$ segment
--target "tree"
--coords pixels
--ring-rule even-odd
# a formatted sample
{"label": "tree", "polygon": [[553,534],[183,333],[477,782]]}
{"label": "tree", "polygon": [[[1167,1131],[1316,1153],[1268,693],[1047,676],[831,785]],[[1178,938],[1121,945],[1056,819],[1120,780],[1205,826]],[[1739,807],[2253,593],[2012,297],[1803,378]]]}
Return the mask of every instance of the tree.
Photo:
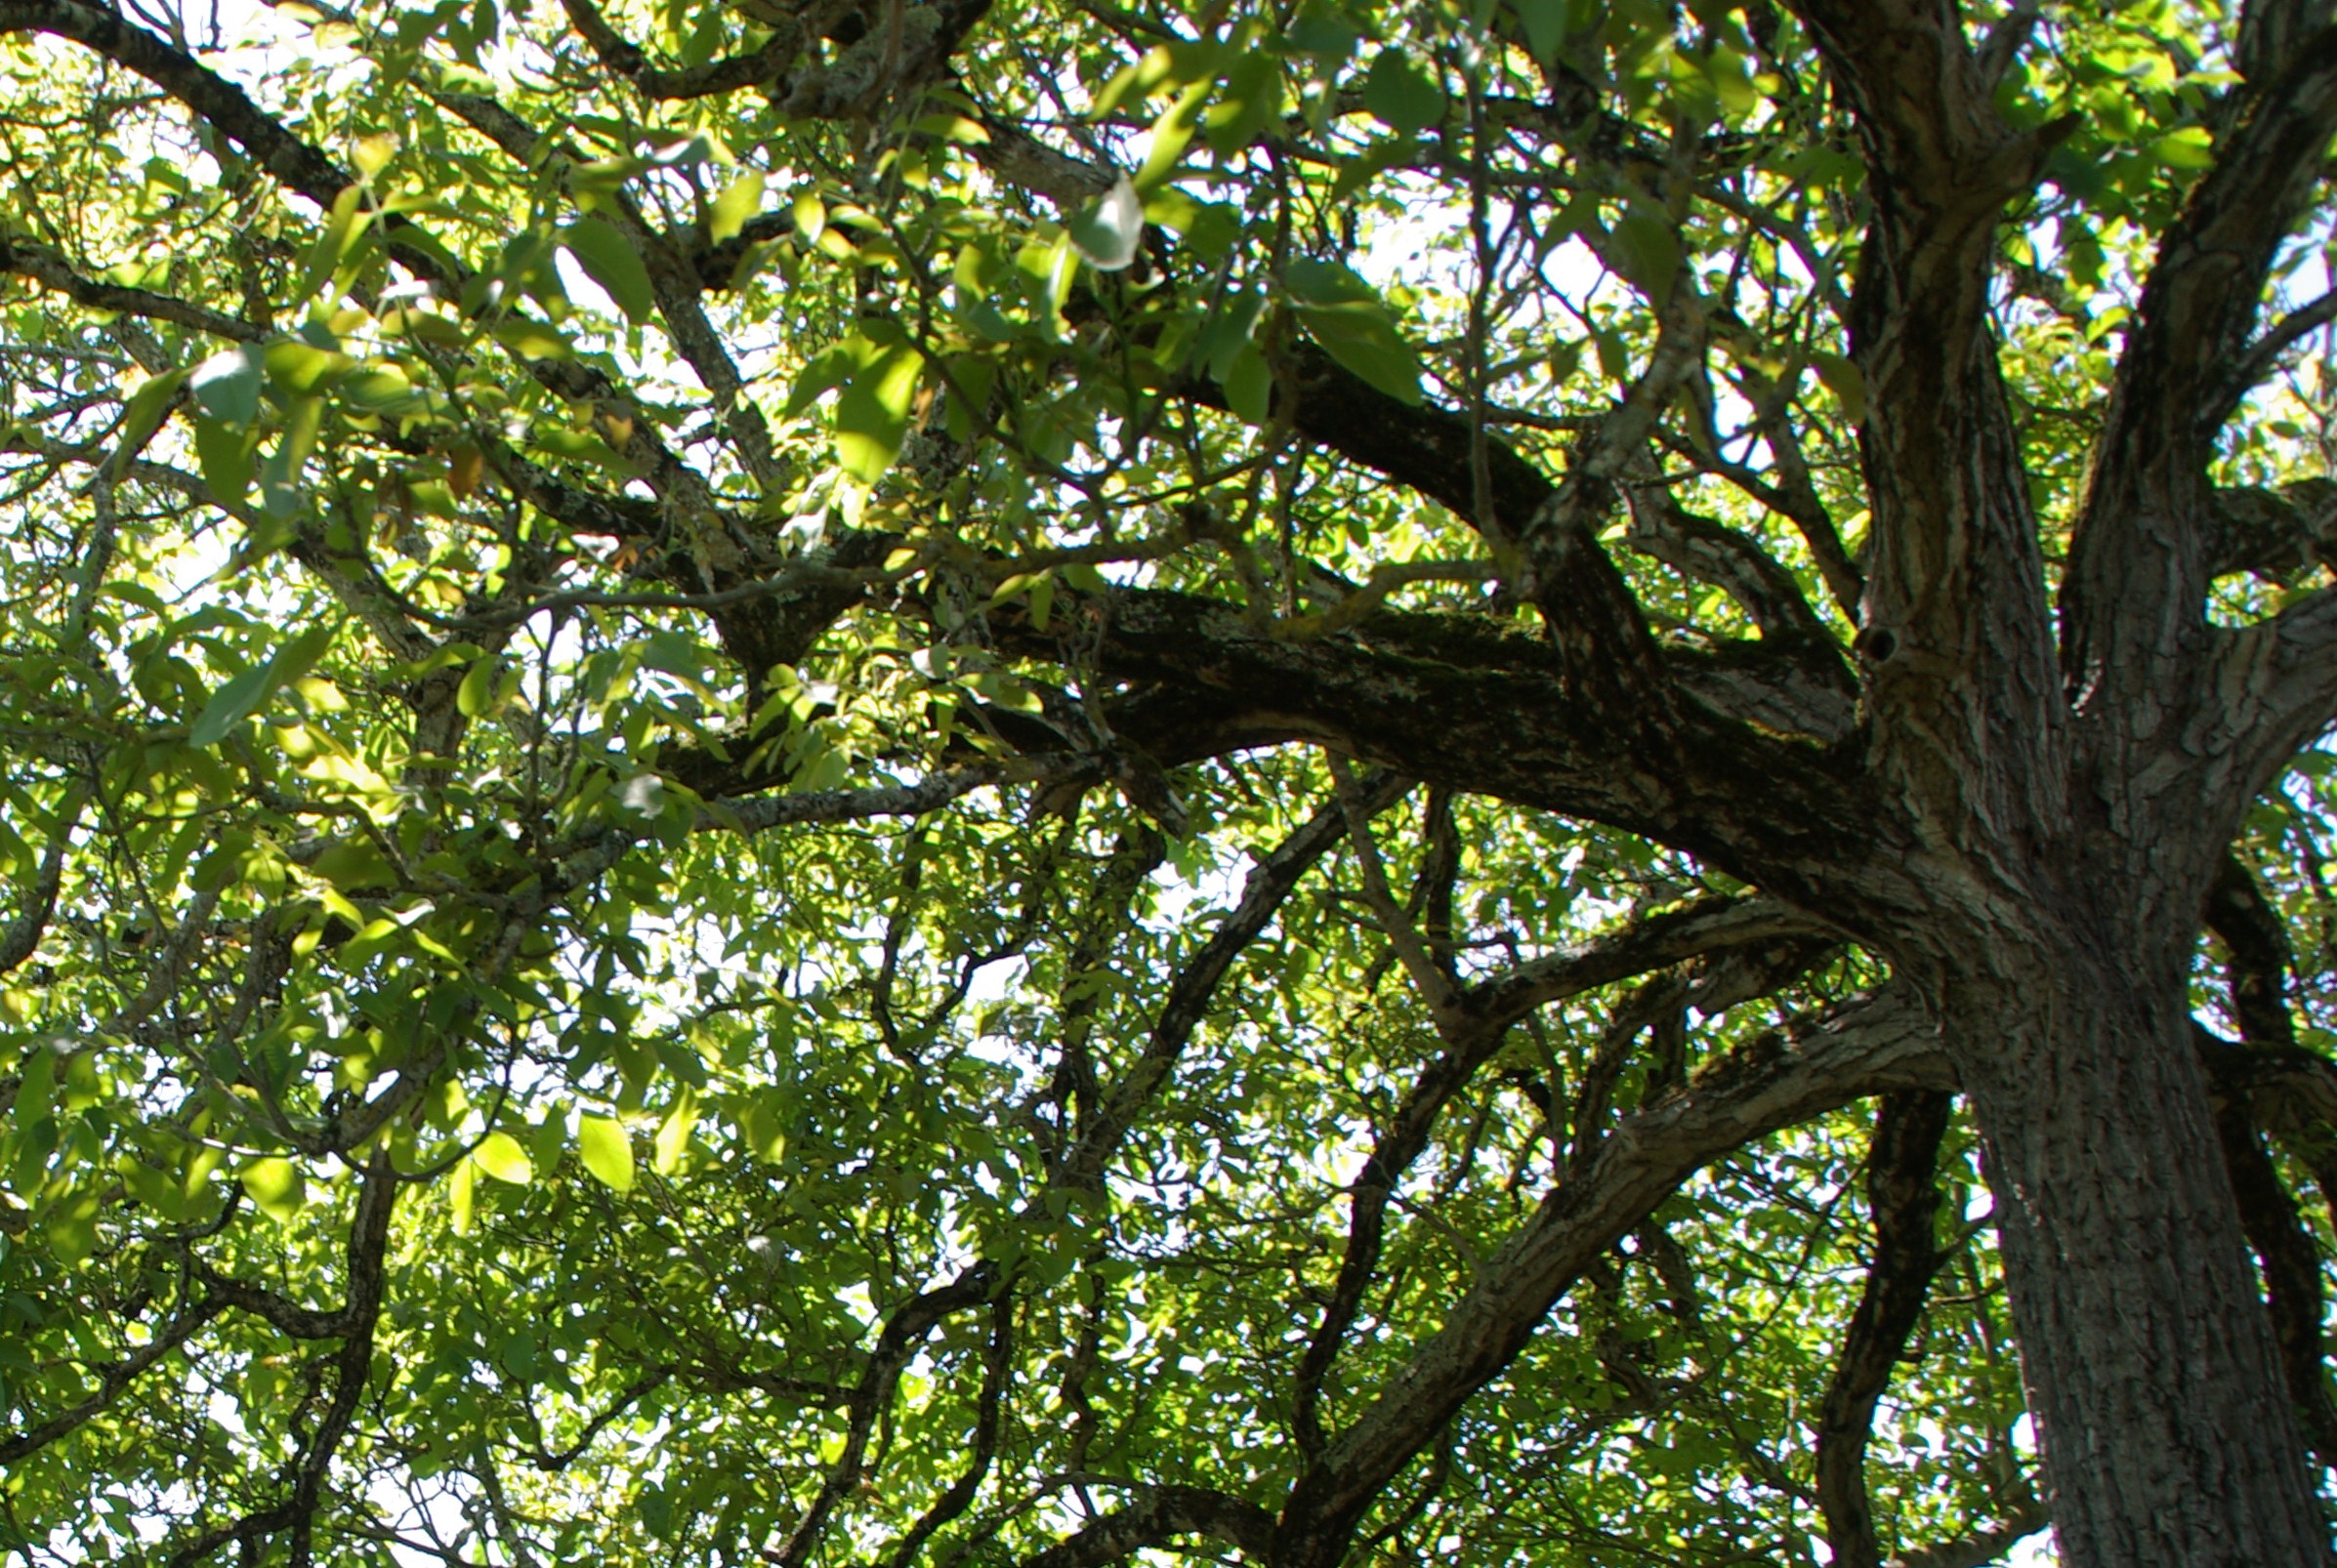
{"label": "tree", "polygon": [[192,9],[0,0],[7,485],[0,1065],[6,1547],[30,1561],[1000,1563],[1073,1568],[1178,1550],[1298,1568],[1385,1561],[1694,1562],[1982,1563],[2050,1519],[2066,1564],[2324,1562],[2336,1435],[2322,1334],[2337,1163],[2323,737],[2337,713],[2337,507],[2325,199],[2337,115],[2337,20],[2324,0],[2069,7],[1879,0],[1118,6],[1076,0]]}

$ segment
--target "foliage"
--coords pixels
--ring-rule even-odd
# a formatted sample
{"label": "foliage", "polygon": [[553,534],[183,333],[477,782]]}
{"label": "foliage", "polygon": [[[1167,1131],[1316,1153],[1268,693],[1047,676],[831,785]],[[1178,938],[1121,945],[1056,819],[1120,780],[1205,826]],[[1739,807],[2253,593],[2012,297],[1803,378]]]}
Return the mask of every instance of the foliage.
{"label": "foliage", "polygon": [[[1886,959],[1732,849],[1726,822],[1576,786],[1525,711],[1564,716],[1599,607],[1551,600],[1528,520],[1582,504],[1646,645],[1778,758],[1848,745],[1872,507],[1857,445],[1872,392],[1848,322],[1874,198],[1846,98],[1803,21],[1763,4],[1522,0],[1461,4],[650,3],[106,11],[84,0],[0,0],[0,381],[10,535],[1,624],[0,1547],[32,1561],[1097,1563],[1201,1540],[1264,1562],[1802,1563],[2019,1536],[2044,1524],[1977,1135],[1964,1117],[1869,1158],[1876,1114],[1915,1129],[1954,1081],[1921,1016],[1891,1004]],[[2247,92],[2233,17],[2159,3],[1970,10],[2004,121],[2060,139],[1997,236],[1988,308],[2049,577],[2057,580],[2143,280]],[[2216,579],[2217,623],[2247,628],[2316,594],[2331,428],[2324,222],[2310,222],[2264,282],[2278,309],[2216,474],[2274,549]],[[2234,892],[2289,948],[2201,936],[2194,1004],[2233,1037],[2266,995],[2301,1052],[2330,1045],[2328,755],[2308,750],[2245,822]],[[2337,1176],[2316,1072],[2287,1057],[2265,1118],[2315,1280]],[[1773,763],[1714,741],[1698,764],[1761,793]],[[1859,1308],[1912,1272],[1914,1313]]]}

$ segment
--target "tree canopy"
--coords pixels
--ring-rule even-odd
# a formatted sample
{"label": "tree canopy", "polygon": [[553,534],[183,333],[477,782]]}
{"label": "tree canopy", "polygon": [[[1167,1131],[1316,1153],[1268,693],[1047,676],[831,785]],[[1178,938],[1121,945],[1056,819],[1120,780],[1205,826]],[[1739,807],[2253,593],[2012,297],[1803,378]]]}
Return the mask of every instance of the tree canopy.
{"label": "tree canopy", "polygon": [[2337,713],[2337,298],[2327,258],[2337,32],[2327,0],[2075,5],[1940,0],[558,0],[394,5],[0,2],[0,1556],[16,1562],[1089,1568],[1185,1553],[1289,1568],[1412,1563],[1979,1565],[2052,1522],[2066,1564],[2325,1561],[2336,1432],[2322,1336],[2337,1174],[2327,727]]}

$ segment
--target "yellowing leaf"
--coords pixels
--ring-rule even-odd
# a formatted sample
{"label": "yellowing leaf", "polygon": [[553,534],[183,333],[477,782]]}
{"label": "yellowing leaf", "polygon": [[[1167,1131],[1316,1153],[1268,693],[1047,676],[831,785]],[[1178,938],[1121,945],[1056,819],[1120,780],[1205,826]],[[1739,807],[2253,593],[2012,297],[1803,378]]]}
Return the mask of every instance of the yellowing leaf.
{"label": "yellowing leaf", "polygon": [[485,655],[473,663],[458,685],[456,697],[458,712],[466,718],[479,718],[492,709],[500,670],[497,659]]}
{"label": "yellowing leaf", "polygon": [[717,245],[737,236],[746,223],[760,212],[765,188],[764,176],[752,170],[743,172],[719,194],[711,205],[708,216],[708,238]]}
{"label": "yellowing leaf", "polygon": [[489,1134],[472,1153],[471,1160],[482,1171],[499,1180],[513,1184],[525,1184],[532,1178],[533,1169],[526,1152],[511,1135],[497,1130]]}
{"label": "yellowing leaf", "polygon": [[305,1179],[299,1168],[289,1161],[281,1158],[266,1158],[254,1162],[241,1173],[242,1187],[260,1210],[278,1224],[289,1223],[304,1206],[306,1199]]}
{"label": "yellowing leaf", "polygon": [[473,1227],[476,1178],[474,1166],[466,1160],[456,1166],[449,1178],[448,1195],[452,1227],[457,1235],[466,1235]]}
{"label": "yellowing leaf", "polygon": [[673,1108],[659,1128],[654,1139],[653,1168],[661,1176],[670,1176],[678,1169],[697,1118],[697,1096],[694,1089],[685,1084]]}
{"label": "yellowing leaf", "polygon": [[578,1142],[580,1156],[588,1172],[607,1186],[618,1192],[630,1192],[635,1182],[635,1164],[629,1135],[620,1122],[613,1118],[587,1115],[580,1119]]}

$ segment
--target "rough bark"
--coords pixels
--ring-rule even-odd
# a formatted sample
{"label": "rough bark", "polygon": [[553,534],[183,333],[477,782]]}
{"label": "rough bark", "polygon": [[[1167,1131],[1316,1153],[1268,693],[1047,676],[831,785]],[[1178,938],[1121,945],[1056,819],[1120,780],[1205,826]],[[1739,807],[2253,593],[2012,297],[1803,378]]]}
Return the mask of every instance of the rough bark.
{"label": "rough bark", "polygon": [[2191,1040],[2181,979],[2124,961],[2081,909],[2057,910],[2060,940],[2005,941],[1988,970],[1947,979],[1943,1024],[1982,1129],[2030,1408],[2042,1430],[2056,1530],[2064,1563],[2227,1565],[2326,1561],[2328,1548],[2302,1462],[2303,1446],[2277,1369],[2236,1224],[2233,1197]]}

